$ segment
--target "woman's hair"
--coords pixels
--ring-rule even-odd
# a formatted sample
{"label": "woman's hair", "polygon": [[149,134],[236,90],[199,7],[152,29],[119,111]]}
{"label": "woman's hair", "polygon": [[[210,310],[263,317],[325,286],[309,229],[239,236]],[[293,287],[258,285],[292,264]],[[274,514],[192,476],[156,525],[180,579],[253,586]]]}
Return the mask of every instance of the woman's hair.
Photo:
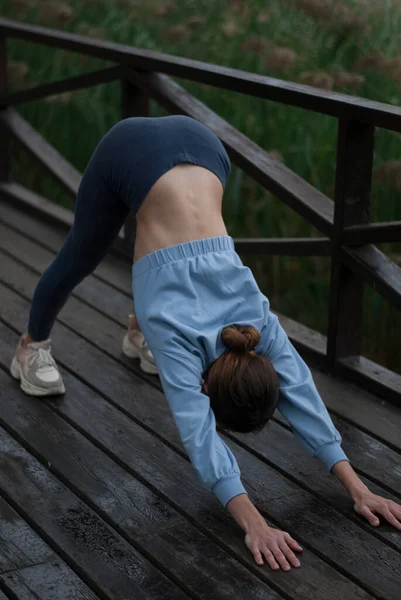
{"label": "woman's hair", "polygon": [[246,433],[244,432],[260,431],[271,417],[277,404],[279,389],[279,380],[271,362],[266,357],[255,354],[254,349],[260,340],[260,334],[253,326],[232,325],[224,328],[221,334],[222,341],[228,348],[211,366],[204,376],[211,405],[218,425],[227,430]]}

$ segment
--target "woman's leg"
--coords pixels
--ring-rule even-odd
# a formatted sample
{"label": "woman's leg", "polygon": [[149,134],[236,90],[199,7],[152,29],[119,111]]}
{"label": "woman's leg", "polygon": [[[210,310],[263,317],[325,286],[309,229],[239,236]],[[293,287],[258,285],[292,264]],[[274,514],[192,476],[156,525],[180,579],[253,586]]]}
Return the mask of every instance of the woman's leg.
{"label": "woman's leg", "polygon": [[21,381],[21,388],[30,395],[43,396],[64,393],[65,388],[56,364],[52,356],[49,337],[55,320],[74,288],[96,268],[115,240],[129,212],[128,207],[117,197],[110,192],[96,172],[95,165],[90,164],[83,177],[77,197],[74,224],[63,246],[55,259],[42,275],[35,290],[29,319],[28,336],[21,337],[11,368],[12,375]]}
{"label": "woman's leg", "polygon": [[34,294],[29,320],[28,333],[34,341],[46,340],[50,335],[52,327],[57,316],[75,287],[88,275],[94,271],[114,242],[130,210],[120,199],[115,196],[96,178],[90,172],[85,174],[80,186],[77,199],[74,224],[63,246],[54,261],[46,270],[39,281]]}

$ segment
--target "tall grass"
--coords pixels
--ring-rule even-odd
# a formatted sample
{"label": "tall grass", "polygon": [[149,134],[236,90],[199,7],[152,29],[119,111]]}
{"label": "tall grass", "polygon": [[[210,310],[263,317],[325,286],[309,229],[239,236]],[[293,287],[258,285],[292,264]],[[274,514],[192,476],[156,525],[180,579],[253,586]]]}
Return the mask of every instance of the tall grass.
{"label": "tall grass", "polygon": [[[3,16],[178,55],[319,86],[398,105],[401,98],[401,44],[398,33],[401,23],[401,1],[397,0],[272,0],[150,0],[146,2],[131,0],[71,0],[67,3],[47,0],[0,0],[1,12]],[[264,148],[275,153],[289,167],[329,196],[333,197],[335,168],[336,122],[331,118],[194,83],[180,82],[191,92]],[[21,112],[78,169],[83,170],[100,137],[120,118],[120,93],[118,84],[107,84],[23,106]],[[263,290],[270,298],[274,308],[326,333],[329,283],[329,263],[327,259],[260,258],[249,262]],[[317,234],[312,226],[255,184],[238,169],[234,169],[227,188],[224,212],[229,232],[235,236],[296,236]],[[59,79],[104,66],[104,62],[40,45],[10,41],[10,81],[15,88]],[[401,219],[400,189],[401,185],[401,137],[395,133],[379,131],[376,137],[371,220]],[[401,316],[371,291],[366,292],[364,318],[364,353],[401,373],[401,359],[397,352],[401,333]],[[40,172],[21,151],[14,167],[15,177],[57,202],[72,205],[59,189]],[[401,265],[401,249],[398,244],[382,248]],[[152,104],[152,115],[164,114],[159,108]]]}

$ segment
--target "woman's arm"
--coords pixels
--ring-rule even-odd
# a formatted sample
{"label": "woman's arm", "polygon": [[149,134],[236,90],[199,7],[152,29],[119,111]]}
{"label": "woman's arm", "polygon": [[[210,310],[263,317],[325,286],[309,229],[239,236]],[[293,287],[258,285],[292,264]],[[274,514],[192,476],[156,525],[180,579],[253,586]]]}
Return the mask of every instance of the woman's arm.
{"label": "woman's arm", "polygon": [[246,494],[242,494],[233,498],[227,505],[228,510],[235,520],[245,533],[245,544],[252,553],[258,565],[263,565],[263,556],[273,570],[278,570],[281,568],[285,571],[290,571],[290,565],[296,567],[300,567],[300,561],[294,553],[294,551],[303,552],[301,546],[287,533],[270,527]]}
{"label": "woman's arm", "polygon": [[329,472],[337,462],[348,459],[341,446],[341,435],[335,427],[315,385],[309,368],[289,341],[288,337],[275,315],[269,312],[267,324],[261,333],[260,347],[255,348],[257,352],[262,354],[270,360],[278,375],[280,383],[280,392],[277,408],[289,422],[296,436],[312,455],[320,459],[326,467]]}
{"label": "woman's arm", "polygon": [[179,353],[171,351],[167,353],[155,350],[154,354],[165,394],[175,420],[181,438],[190,458],[191,462],[204,484],[222,503],[245,532],[245,543],[252,552],[258,565],[263,563],[262,554],[273,569],[290,570],[289,562],[294,566],[299,566],[299,562],[292,550],[300,550],[298,544],[286,533],[270,528],[250,500],[241,482],[239,468],[235,458],[230,449],[216,431],[216,424],[209,397],[201,391],[202,366],[195,355],[188,353]]}
{"label": "woman's arm", "polygon": [[347,461],[341,461],[334,465],[332,472],[338,478],[354,501],[354,510],[359,514],[367,519],[371,525],[378,526],[380,522],[376,514],[384,516],[387,521],[397,529],[401,531],[401,506],[393,501],[374,494],[368,488],[361,480]]}
{"label": "woman's arm", "polygon": [[341,446],[341,436],[335,427],[314,383],[309,369],[290,342],[276,316],[269,313],[267,326],[262,335],[261,352],[270,359],[278,374],[280,381],[280,395],[278,409],[288,421],[297,436],[310,453],[322,460],[328,470],[337,476],[354,501],[354,510],[363,516],[373,525],[379,525],[379,520],[374,513],[381,514],[395,527],[401,531],[401,506],[392,501],[373,494],[359,478],[351,466]]}

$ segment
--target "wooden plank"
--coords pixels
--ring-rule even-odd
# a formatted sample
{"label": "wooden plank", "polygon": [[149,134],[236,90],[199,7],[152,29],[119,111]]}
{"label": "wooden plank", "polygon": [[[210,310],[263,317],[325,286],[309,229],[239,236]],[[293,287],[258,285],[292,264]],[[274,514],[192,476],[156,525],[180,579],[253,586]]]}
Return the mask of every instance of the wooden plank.
{"label": "wooden plank", "polygon": [[11,594],[19,600],[37,599],[46,600],[96,600],[96,596],[54,552],[44,541],[15,511],[4,499],[0,497],[0,586],[2,583]]}
{"label": "wooden plank", "polygon": [[8,593],[12,594],[12,598],[19,600],[94,600],[98,598],[61,560],[54,561],[24,568],[1,576],[0,580],[6,588]]}
{"label": "wooden plank", "polygon": [[[283,201],[325,234],[330,236],[333,219],[333,209],[334,205],[332,201],[281,163],[270,156],[267,152],[236,129],[166,76],[159,74],[153,74],[150,78],[150,92],[153,98],[169,110],[181,113],[196,119],[212,130],[223,142],[233,162],[259,183],[263,187]],[[140,78],[133,72],[131,80],[140,82]]]}
{"label": "wooden plank", "polygon": [[393,306],[401,311],[401,268],[392,261],[384,254],[373,245],[367,245],[362,247],[352,249],[345,247],[342,248],[342,259],[349,269],[361,278],[367,284],[389,302]]}
{"label": "wooden plank", "polygon": [[[4,277],[9,274],[9,284],[17,291],[31,297],[41,274],[53,259],[54,255],[44,248],[37,247],[31,241],[19,236],[11,230],[7,230],[0,222],[0,244],[1,256],[0,277]],[[60,316],[69,320],[70,326],[74,323],[79,328],[79,312],[83,303],[78,302],[77,298],[101,311],[126,329],[128,316],[133,311],[133,303],[131,298],[114,290],[107,284],[90,275],[86,280],[75,289],[69,304],[65,306]],[[31,269],[24,269],[20,262],[28,265]],[[93,326],[98,316],[94,315],[92,321]],[[23,279],[17,277],[17,273],[22,274]],[[83,311],[89,313],[90,311],[82,307]],[[103,341],[107,345],[106,336]],[[99,325],[105,323],[100,321]]]}
{"label": "wooden plank", "polygon": [[341,360],[338,365],[338,372],[340,376],[343,376],[357,384],[362,385],[372,393],[381,397],[386,401],[391,402],[397,406],[401,406],[401,375],[389,370],[382,366],[362,356],[360,357],[349,357]]}
{"label": "wooden plank", "polygon": [[[64,226],[58,221],[54,222],[56,226],[49,226],[48,222],[40,216],[40,210],[38,213],[39,219],[33,216],[37,214],[33,211],[30,215],[28,210],[22,206],[22,211],[18,210],[11,204],[5,203],[0,197],[0,222],[10,227],[15,231],[21,233],[28,239],[34,240],[40,246],[57,253],[64,242],[66,235],[65,230],[69,231],[68,224]],[[129,262],[119,254],[113,253],[109,253],[97,268],[93,274],[98,278],[106,281],[111,285],[132,299],[131,278],[131,273],[132,257]],[[74,214],[70,212],[72,220]]]}
{"label": "wooden plank", "polygon": [[343,263],[341,248],[343,227],[368,222],[374,146],[374,127],[357,121],[340,120],[338,132],[336,176],[335,212],[332,242],[332,253],[327,354],[329,367],[334,373],[338,359],[348,356],[357,356],[361,355],[363,317],[363,305],[364,283]]}
{"label": "wooden plank", "polygon": [[72,212],[65,208],[55,203],[50,201],[19,184],[11,182],[0,184],[0,198],[4,199],[23,210],[29,211],[29,213],[39,217],[49,223],[56,224],[69,232],[74,220],[74,216]]}
{"label": "wooden plank", "polygon": [[171,75],[258,97],[263,98],[341,118],[346,117],[356,119],[396,131],[401,131],[401,108],[396,106],[318,89],[303,85],[260,75],[148,50],[140,49],[101,40],[94,40],[78,35],[0,18],[0,32],[8,36],[57,47],[124,64],[129,67],[152,72],[159,71]]}
{"label": "wooden plank", "polygon": [[[371,533],[373,529],[354,512],[352,501],[338,480],[327,473],[318,460],[311,460],[310,456],[304,448],[300,448],[299,443],[292,432],[273,420],[259,435],[230,434],[228,437],[281,473],[282,475],[325,502],[325,503]],[[346,431],[344,447],[345,453],[350,448],[350,460],[365,466],[364,471],[369,474],[371,478],[361,477],[362,481],[376,494],[392,499],[400,504],[400,493],[401,485],[394,482],[399,479],[401,456],[364,433],[345,423],[340,419],[335,419],[341,434]],[[387,524],[374,531],[376,537],[401,552],[401,537],[395,529]],[[375,478],[372,474],[375,470],[379,480],[381,471],[389,471],[387,481],[390,489],[385,489],[375,482]],[[363,457],[359,456],[361,450],[369,452]]]}
{"label": "wooden plank", "polygon": [[[133,477],[43,403],[27,400],[11,383],[10,379],[0,372],[0,388],[4,405],[4,412],[1,417],[7,428],[35,453],[45,465],[50,464],[50,470],[79,495],[94,510],[143,554],[148,555],[168,573],[174,573],[174,579],[195,598],[203,597],[219,599],[236,597],[243,599],[264,597],[268,600],[279,600],[279,596],[224,552],[221,548],[195,529],[181,514],[171,508],[164,500]],[[149,435],[149,448],[154,443]],[[83,393],[92,394],[87,388]]]}
{"label": "wooden plank", "polygon": [[0,428],[0,446],[2,450],[0,457],[0,486],[3,496],[12,504],[18,507],[19,512],[40,531],[46,540],[95,592],[103,596],[124,600],[134,594],[138,599],[153,598],[159,600],[163,598],[188,598],[185,594],[133,548],[64,485],[59,481],[5,431]]}
{"label": "wooden plank", "polygon": [[247,239],[238,238],[234,239],[236,250],[240,255],[259,256],[329,256],[331,253],[331,241],[327,238],[253,238]]}
{"label": "wooden plank", "polygon": [[398,452],[401,450],[401,420],[400,409],[365,391],[358,387],[335,378],[329,377],[321,371],[311,368],[312,374],[318,389],[328,409],[352,424],[376,437]]}
{"label": "wooden plank", "polygon": [[64,187],[69,194],[75,198],[81,178],[81,174],[63,157],[26,121],[16,112],[10,108],[0,113],[0,121],[8,130],[41,165],[45,167],[50,174]]}
{"label": "wooden plank", "polygon": [[342,242],[344,245],[353,246],[368,244],[389,243],[395,243],[401,241],[401,221],[392,221],[388,222],[372,223],[366,225],[358,225],[345,228],[342,235]]}
{"label": "wooden plank", "polygon": [[[91,339],[100,348],[107,348],[107,353],[119,360],[121,340],[124,330],[109,324],[106,319],[101,319],[98,314],[74,301],[68,304],[60,317],[60,321],[87,339]],[[286,450],[294,454],[298,463],[296,467],[296,475],[289,471],[290,476],[299,483],[306,485],[305,478],[311,477],[311,469],[313,473],[313,484],[308,487],[322,494],[327,493],[322,499],[329,500],[333,498],[333,492],[340,492],[341,506],[343,512],[349,517],[356,518],[342,489],[339,485],[333,488],[332,483],[333,479],[329,479],[320,464],[303,455],[298,443],[294,439],[291,443],[286,440]],[[398,469],[393,466],[399,461],[400,457],[394,458],[395,453],[390,450],[376,440],[370,438],[366,440],[360,455],[355,451],[350,458],[355,466],[362,467],[362,472],[374,476],[379,484],[383,478],[386,486],[396,492],[399,488],[389,485],[391,478],[398,478]],[[26,283],[29,278],[29,274],[22,271],[18,264],[7,263],[7,257],[3,257],[0,272],[0,279],[4,278],[2,272],[4,268],[10,275],[9,283],[15,289],[23,290],[29,295],[33,293],[35,281]],[[271,443],[271,436],[275,433],[276,437],[281,435],[281,428],[275,424],[271,424],[268,429],[266,435],[262,434],[258,436],[259,444],[265,445],[267,453],[274,455],[274,447],[270,453]],[[375,448],[377,456],[371,471],[368,462],[363,460],[362,452],[369,456],[366,452],[370,442],[370,447]],[[290,462],[287,458],[287,452],[283,451],[281,457],[285,465]],[[392,532],[385,532],[383,540],[392,539]],[[377,488],[375,492],[386,496],[386,490]],[[356,430],[356,435],[369,437]],[[91,331],[95,329],[96,334],[91,336]],[[251,437],[250,448],[254,449]],[[124,361],[128,366],[130,361]],[[342,424],[347,427],[346,423]]]}
{"label": "wooden plank", "polygon": [[[280,580],[268,569],[258,569],[243,544],[243,536],[217,502],[199,484],[189,463],[177,454],[168,446],[164,445],[158,436],[152,438],[147,430],[153,423],[153,418],[161,419],[173,436],[175,431],[171,426],[171,416],[167,417],[166,404],[157,401],[162,396],[153,391],[152,410],[153,415],[146,428],[139,427],[136,422],[115,409],[102,397],[92,392],[89,394],[83,383],[68,373],[64,373],[70,400],[66,403],[47,402],[48,406],[63,416],[93,440],[102,445],[118,462],[136,473],[137,477],[159,491],[174,506],[189,517],[199,530],[203,531],[238,558],[265,581],[273,581],[278,590],[286,593],[287,597],[292,597],[294,585],[297,589],[297,600],[310,597],[312,592],[315,600],[360,600],[367,596],[363,591],[307,550],[303,552],[302,569],[294,571],[290,579],[284,578]],[[265,473],[270,483],[269,492],[271,499],[283,493],[277,486],[281,485],[282,477],[272,471],[273,477]],[[1,329],[0,344],[1,361],[4,360],[5,349],[10,345],[9,331],[3,325]],[[151,547],[156,546],[152,535]],[[140,536],[140,542],[145,543],[144,537]],[[25,431],[32,431],[31,427],[25,427]],[[169,529],[161,534],[168,535]],[[261,493],[256,489],[255,494]]]}
{"label": "wooden plank", "polygon": [[[350,563],[353,577],[365,588],[376,591],[386,582],[386,595],[395,600],[399,579],[394,565],[399,563],[399,554],[381,542],[286,479],[274,469],[252,457],[247,452],[231,442],[233,449],[242,469],[244,483],[257,503],[276,506],[275,499],[285,496],[292,499],[294,511],[299,501],[302,508],[310,512],[310,519],[314,520],[313,535],[309,537],[302,525],[298,524],[298,531],[302,536],[302,542],[324,556],[344,573],[350,573]],[[55,356],[88,383],[91,387],[107,397],[109,402],[154,432],[155,436],[167,442],[161,451],[164,457],[169,453],[168,448],[174,447],[175,453],[182,454],[180,441],[167,406],[162,396],[147,386],[139,385],[132,394],[135,382],[122,367],[94,349],[75,336],[74,342],[72,332],[57,325],[55,333]],[[118,451],[119,459],[132,469],[138,469],[137,461],[133,455],[133,445],[139,444],[140,433],[127,432],[125,427],[112,428],[111,419],[106,420],[95,417],[96,413],[89,404],[82,401],[78,402],[82,410],[89,410],[90,418],[81,414],[80,423],[92,428],[91,439],[96,439],[113,452],[116,448],[116,440],[125,447],[123,459],[121,446]],[[189,483],[185,484],[186,494],[182,495],[182,484],[179,490],[174,490],[171,482],[161,480],[154,465],[148,463],[151,459],[148,455],[146,477],[150,485],[155,485],[164,496],[178,491],[178,497],[169,497],[181,510],[184,502],[186,512],[194,509],[194,500],[189,494]],[[10,321],[14,328],[22,312],[22,300],[1,286],[0,291],[4,300],[4,319]],[[266,512],[267,517],[281,527],[287,528],[285,516],[280,511],[280,521],[276,519],[276,510]],[[333,547],[321,533],[327,528],[329,537],[338,536]],[[377,551],[384,557],[375,573],[373,566],[377,569]],[[186,461],[187,467],[182,466],[179,471],[181,478],[190,466]],[[296,526],[293,522],[291,533],[296,536]],[[68,410],[71,402],[62,404]],[[159,442],[156,437],[152,452]],[[102,426],[103,422],[109,423],[107,429]],[[63,339],[61,344],[56,341],[59,336]],[[127,435],[124,445],[123,438]]]}
{"label": "wooden plank", "polygon": [[[121,355],[121,340],[124,333],[126,316],[131,302],[128,297],[122,297],[114,291],[95,283],[90,276],[74,292],[75,297],[83,299],[87,305],[93,305],[95,311],[71,298],[60,315],[60,320],[78,333],[84,336],[99,347],[118,359]],[[394,407],[380,404],[381,400],[349,384],[330,378],[319,370],[311,369],[326,404],[339,415],[343,415],[354,424],[362,427],[396,448],[401,448],[399,433],[401,426],[401,417],[398,410]],[[26,264],[30,264],[38,273],[43,270],[52,259],[51,255],[38,248],[19,237],[12,237],[12,232],[2,229],[0,239],[4,239],[11,252]],[[9,257],[3,256],[0,262],[0,278],[26,297],[31,299],[38,278]],[[316,340],[311,334],[307,339],[311,347],[321,344],[323,336],[317,335]],[[280,317],[283,324],[287,326],[289,335],[294,332],[294,327]],[[158,385],[157,378],[150,376],[146,379],[153,385]],[[113,319],[114,323],[101,317],[99,310]],[[125,364],[131,366],[136,364],[121,357]],[[374,415],[370,417],[370,411],[365,410],[368,405],[374,411]],[[146,377],[139,369],[137,373],[142,377]]]}
{"label": "wooden plank", "polygon": [[74,91],[90,87],[101,84],[112,82],[120,78],[122,73],[121,67],[116,66],[66,79],[11,93],[0,95],[0,109],[19,104],[33,101],[45,98],[52,95],[70,91]]}
{"label": "wooden plank", "polygon": [[0,576],[6,572],[13,571],[55,559],[56,555],[42,539],[29,526],[14,510],[4,499],[0,497]]}

